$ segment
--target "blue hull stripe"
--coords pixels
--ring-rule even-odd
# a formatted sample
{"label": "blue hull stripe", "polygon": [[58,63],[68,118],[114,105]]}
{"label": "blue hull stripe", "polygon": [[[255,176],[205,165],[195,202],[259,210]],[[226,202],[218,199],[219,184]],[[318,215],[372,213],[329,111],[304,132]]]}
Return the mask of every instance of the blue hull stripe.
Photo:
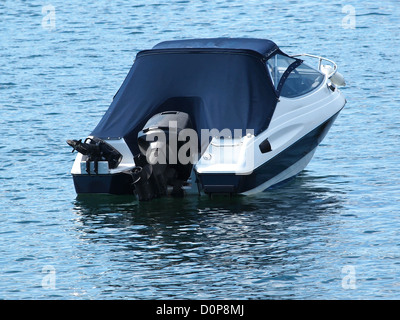
{"label": "blue hull stripe", "polygon": [[88,174],[80,175],[73,175],[73,178],[76,191],[78,194],[91,193],[121,194],[133,194],[132,179],[130,175],[122,173],[117,174],[103,175],[86,175]]}

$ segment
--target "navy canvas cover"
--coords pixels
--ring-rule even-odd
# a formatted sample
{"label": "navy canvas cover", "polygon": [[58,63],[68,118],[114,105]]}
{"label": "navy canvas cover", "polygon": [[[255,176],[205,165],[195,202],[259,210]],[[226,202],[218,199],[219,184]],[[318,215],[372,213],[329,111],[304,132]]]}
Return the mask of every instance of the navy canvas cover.
{"label": "navy canvas cover", "polygon": [[150,50],[139,52],[132,67],[109,108],[91,135],[104,139],[124,138],[134,155],[138,154],[137,135],[151,116],[164,111],[182,111],[189,114],[195,129],[200,136],[201,129],[229,129],[234,133],[233,129],[252,129],[256,135],[268,127],[278,99],[265,64],[265,58],[278,48],[270,41],[238,39],[232,40],[213,41],[204,39],[195,41],[177,41],[161,43]]}
{"label": "navy canvas cover", "polygon": [[183,48],[192,49],[196,48],[233,49],[244,49],[253,51],[257,52],[267,58],[277,51],[279,50],[278,46],[272,41],[266,39],[244,38],[206,38],[202,39],[193,39],[179,40],[165,41],[158,44],[153,47],[153,49],[164,49]]}

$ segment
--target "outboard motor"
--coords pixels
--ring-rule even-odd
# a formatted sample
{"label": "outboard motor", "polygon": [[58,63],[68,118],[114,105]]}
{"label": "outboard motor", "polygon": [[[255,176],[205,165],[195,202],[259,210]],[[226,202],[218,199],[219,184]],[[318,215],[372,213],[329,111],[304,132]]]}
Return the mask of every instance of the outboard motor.
{"label": "outboard motor", "polygon": [[108,163],[109,169],[115,169],[119,165],[122,160],[122,154],[117,150],[109,144],[99,138],[94,137],[92,138],[86,138],[83,143],[81,139],[79,140],[67,140],[67,144],[73,148],[72,153],[76,150],[86,156],[87,156],[86,165],[86,170],[90,175],[90,162],[94,162],[94,170],[97,175],[98,171],[98,161],[107,161]]}
{"label": "outboard motor", "polygon": [[182,196],[184,192],[182,188],[184,184],[190,177],[193,165],[192,160],[187,163],[180,163],[178,156],[178,152],[185,143],[196,143],[197,146],[198,141],[179,141],[178,137],[182,130],[187,129],[193,129],[189,115],[183,112],[171,111],[161,113],[157,114],[150,118],[138,135],[138,145],[141,153],[134,157],[136,168],[132,170],[131,174],[134,182],[135,192],[140,200],[150,200],[167,194],[168,190],[168,185],[172,187],[172,196]]}

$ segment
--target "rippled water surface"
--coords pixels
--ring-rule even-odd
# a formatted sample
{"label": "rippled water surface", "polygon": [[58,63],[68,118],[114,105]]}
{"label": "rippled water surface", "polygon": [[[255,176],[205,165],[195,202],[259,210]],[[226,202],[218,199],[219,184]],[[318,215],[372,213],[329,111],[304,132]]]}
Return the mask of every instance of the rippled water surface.
{"label": "rippled water surface", "polygon": [[[400,12],[398,1],[373,1],[353,2],[350,12],[347,1],[114,1],[50,1],[55,13],[54,20],[50,19],[42,1],[6,1],[0,3],[0,296],[5,299],[372,299],[398,299],[400,292],[399,138],[400,116],[399,80]],[[290,54],[306,52],[326,56],[336,61],[348,84],[343,90],[348,102],[310,164],[302,174],[285,187],[248,198],[209,198],[161,199],[148,203],[139,203],[132,197],[97,196],[77,197],[69,174],[74,158],[64,140],[86,137],[99,121],[127,73],[138,50],[150,48],[161,40],[221,36],[270,38]]]}

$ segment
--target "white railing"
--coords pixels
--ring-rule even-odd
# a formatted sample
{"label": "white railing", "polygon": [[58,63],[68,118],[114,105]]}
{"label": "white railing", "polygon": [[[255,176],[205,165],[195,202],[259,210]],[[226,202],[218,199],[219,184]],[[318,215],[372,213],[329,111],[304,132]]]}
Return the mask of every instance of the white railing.
{"label": "white railing", "polygon": [[331,78],[332,76],[336,74],[338,68],[336,63],[335,62],[331,60],[320,56],[303,53],[303,54],[292,55],[291,57],[296,57],[305,56],[317,59],[319,60],[318,65],[318,70],[322,72],[323,72],[321,69],[322,65],[322,61],[326,61],[332,64],[333,69],[328,75],[327,73],[327,78]]}

